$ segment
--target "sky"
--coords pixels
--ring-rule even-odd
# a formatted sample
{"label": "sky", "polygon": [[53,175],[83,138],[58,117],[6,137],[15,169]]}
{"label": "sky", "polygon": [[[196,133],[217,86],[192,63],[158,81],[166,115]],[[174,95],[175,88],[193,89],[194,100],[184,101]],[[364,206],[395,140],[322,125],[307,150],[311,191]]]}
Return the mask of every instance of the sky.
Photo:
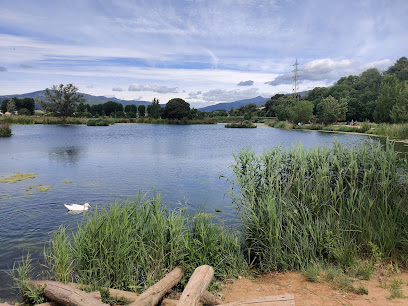
{"label": "sky", "polygon": [[277,93],[292,93],[294,62],[299,61],[299,92],[319,86],[329,86],[341,77],[360,73],[369,68],[375,67],[383,71],[401,57],[408,56],[408,0],[182,0],[178,1],[162,0],[136,1],[110,0],[0,0],[0,95],[20,94],[49,88],[53,85],[73,83],[83,93],[129,100],[150,101],[157,97],[163,104],[172,98],[182,98],[197,108],[223,102],[228,102],[260,96],[270,97]]}

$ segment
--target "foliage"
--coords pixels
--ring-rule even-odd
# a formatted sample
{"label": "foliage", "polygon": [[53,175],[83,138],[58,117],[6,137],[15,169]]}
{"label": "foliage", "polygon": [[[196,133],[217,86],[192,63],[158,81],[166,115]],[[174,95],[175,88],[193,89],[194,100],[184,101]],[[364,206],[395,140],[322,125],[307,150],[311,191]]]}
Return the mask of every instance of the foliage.
{"label": "foliage", "polygon": [[179,98],[174,98],[169,101],[166,105],[164,109],[162,117],[166,119],[177,119],[188,118],[190,114],[190,104]]}
{"label": "foliage", "polygon": [[391,143],[387,141],[385,148],[373,144],[361,145],[361,149],[349,149],[336,143],[330,148],[319,148],[305,149],[300,145],[289,150],[274,148],[260,156],[247,149],[235,156],[236,164],[232,165],[235,177],[232,183],[237,193],[231,193],[235,204],[240,213],[244,240],[243,250],[249,264],[259,267],[262,271],[300,269],[307,267],[310,263],[327,260],[346,266],[351,265],[357,257],[364,257],[371,241],[386,258],[395,258],[408,252],[407,233],[408,216],[406,212],[408,200],[407,193],[407,161],[400,160]]}
{"label": "foliage", "polygon": [[121,103],[110,101],[107,102],[101,105],[103,105],[103,110],[106,116],[110,116],[114,114],[115,113],[122,112],[123,114],[123,106]]}
{"label": "foliage", "polygon": [[[376,122],[392,122],[391,113],[393,110],[394,106],[398,106],[398,111],[404,111],[405,113],[403,118],[407,116],[408,96],[408,90],[406,84],[400,82],[395,75],[387,75],[384,80],[381,86],[380,93],[378,99],[376,103],[374,114],[374,118]],[[393,119],[397,121],[396,123],[401,121],[398,113],[394,108]]]}
{"label": "foliage", "polygon": [[44,294],[45,285],[43,286],[38,286],[30,283],[30,276],[33,271],[32,265],[32,261],[29,254],[25,257],[23,256],[21,261],[16,265],[14,265],[12,271],[9,273],[12,277],[22,295],[25,304],[40,304],[46,301]]}
{"label": "foliage", "polygon": [[96,119],[89,119],[86,124],[88,126],[109,126],[110,124],[108,120],[100,118]]}
{"label": "foliage", "polygon": [[145,105],[139,105],[138,107],[139,115],[140,117],[144,117],[145,115],[146,108]]}
{"label": "foliage", "polygon": [[225,128],[254,128],[258,127],[254,124],[248,121],[246,121],[244,122],[235,123],[227,124],[226,123]]}
{"label": "foliage", "polygon": [[385,123],[377,125],[374,129],[370,129],[369,133],[377,135],[389,136],[390,137],[403,139],[407,139],[408,137],[408,123],[400,124],[383,124]]}
{"label": "foliage", "polygon": [[135,113],[135,114],[137,113],[137,109],[138,109],[136,105],[134,104],[130,104],[126,105],[124,110],[126,114],[127,113]]}
{"label": "foliage", "polygon": [[42,103],[43,108],[50,112],[55,113],[59,118],[65,119],[73,114],[76,110],[77,106],[80,102],[84,102],[83,95],[78,93],[78,88],[71,84],[65,85],[61,84],[59,85],[53,85],[51,89],[46,88],[44,96],[45,96],[45,100]]}
{"label": "foliage", "polygon": [[10,99],[5,99],[2,103],[0,109],[3,113],[9,111],[11,112],[16,111],[20,114],[21,114],[21,110],[24,109],[28,110],[28,114],[25,110],[26,115],[34,115],[35,103],[33,98],[18,98],[14,97]]}
{"label": "foliage", "polygon": [[341,98],[338,100],[331,96],[326,97],[322,101],[318,103],[317,108],[317,115],[321,122],[326,123],[341,121],[346,119],[347,105],[347,101],[345,98]]}
{"label": "foliage", "polygon": [[147,110],[147,114],[148,112],[149,116],[155,119],[157,119],[160,117],[160,113],[161,107],[158,99],[154,98],[152,102],[152,104],[148,105]]}
{"label": "foliage", "polygon": [[304,100],[296,102],[293,106],[292,106],[290,119],[295,123],[300,123],[298,122],[304,123],[308,122],[308,121],[313,119],[313,103],[309,101],[305,100]]}
{"label": "foliage", "polygon": [[388,68],[388,69],[385,73],[385,75],[389,75],[393,74],[401,81],[407,81],[408,79],[408,59],[405,57],[400,57],[402,58],[398,59],[394,65]]}
{"label": "foliage", "polygon": [[175,267],[181,265],[186,269],[186,278],[188,279],[196,267],[203,264],[208,264],[214,267],[216,279],[223,279],[244,273],[247,268],[243,259],[237,236],[230,230],[221,224],[213,222],[214,216],[200,212],[195,216],[188,215],[183,207],[169,212],[163,205],[159,195],[150,200],[146,200],[143,196],[137,196],[134,202],[116,203],[109,209],[100,210],[96,209],[93,215],[85,219],[70,240],[65,234],[65,229],[61,228],[52,240],[50,249],[46,253],[46,257],[54,276],[67,281],[73,277],[81,283],[92,284],[96,287],[107,286],[114,288],[136,291],[146,288],[156,282]]}
{"label": "foliage", "polygon": [[0,124],[0,137],[9,137],[13,134],[12,133],[11,129],[8,123],[4,123]]}

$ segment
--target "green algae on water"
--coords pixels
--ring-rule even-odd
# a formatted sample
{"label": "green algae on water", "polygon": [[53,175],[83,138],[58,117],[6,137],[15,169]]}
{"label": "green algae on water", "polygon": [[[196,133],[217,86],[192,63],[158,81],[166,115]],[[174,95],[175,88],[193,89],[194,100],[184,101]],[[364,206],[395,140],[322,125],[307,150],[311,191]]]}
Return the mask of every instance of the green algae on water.
{"label": "green algae on water", "polygon": [[15,183],[19,181],[30,179],[34,179],[36,176],[36,174],[34,173],[25,173],[27,174],[21,173],[17,173],[13,175],[4,179],[0,180],[0,182],[5,183]]}
{"label": "green algae on water", "polygon": [[25,187],[28,189],[26,190],[31,189],[37,189],[37,190],[42,192],[50,190],[53,187],[49,186],[37,185],[32,185],[34,186],[29,186]]}
{"label": "green algae on water", "polygon": [[72,181],[63,181],[64,184],[68,184],[73,183]]}

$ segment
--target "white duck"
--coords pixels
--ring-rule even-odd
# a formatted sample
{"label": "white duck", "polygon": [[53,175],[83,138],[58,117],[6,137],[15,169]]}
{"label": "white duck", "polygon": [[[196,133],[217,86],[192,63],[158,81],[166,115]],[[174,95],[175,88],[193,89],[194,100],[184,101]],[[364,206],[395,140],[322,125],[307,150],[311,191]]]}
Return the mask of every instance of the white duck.
{"label": "white duck", "polygon": [[84,211],[88,210],[91,205],[88,203],[86,203],[82,205],[80,204],[64,204],[65,207],[70,211]]}

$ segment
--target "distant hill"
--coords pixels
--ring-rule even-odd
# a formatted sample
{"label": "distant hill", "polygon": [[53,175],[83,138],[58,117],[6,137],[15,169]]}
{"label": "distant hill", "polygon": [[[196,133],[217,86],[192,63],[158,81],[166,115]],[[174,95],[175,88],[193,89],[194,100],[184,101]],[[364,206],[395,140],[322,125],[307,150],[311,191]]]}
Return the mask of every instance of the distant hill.
{"label": "distant hill", "polygon": [[[110,98],[103,96],[95,96],[87,94],[82,93],[88,104],[92,105],[105,103],[109,101],[120,103],[124,106],[129,105],[127,104],[144,105],[146,106],[151,104],[151,102],[144,101],[130,100],[123,100],[115,98],[114,97]],[[12,95],[8,95],[0,96],[0,105],[3,100],[14,97],[19,98],[44,98],[45,89],[41,91],[38,91],[29,93]],[[40,104],[36,103],[36,109],[40,109]]]}
{"label": "distant hill", "polygon": [[252,103],[256,104],[257,106],[261,106],[265,104],[265,102],[269,99],[259,96],[254,98],[241,100],[233,102],[224,103],[220,103],[202,108],[198,109],[200,111],[207,112],[211,112],[217,110],[224,110],[228,111],[233,107],[234,109]]}

